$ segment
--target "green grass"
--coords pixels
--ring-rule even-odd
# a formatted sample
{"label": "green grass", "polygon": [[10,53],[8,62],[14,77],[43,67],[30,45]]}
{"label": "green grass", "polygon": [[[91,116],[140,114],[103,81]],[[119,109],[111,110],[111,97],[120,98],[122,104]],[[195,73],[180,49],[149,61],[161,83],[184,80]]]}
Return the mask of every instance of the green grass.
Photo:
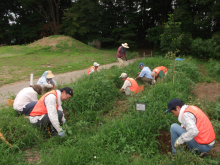
{"label": "green grass", "polygon": [[[74,89],[74,94],[71,99],[63,103],[63,108],[67,111],[66,115],[68,128],[64,139],[58,137],[49,139],[47,133],[31,126],[26,119],[20,116],[18,117],[12,108],[1,108],[0,123],[2,132],[6,138],[16,148],[12,149],[4,143],[0,141],[0,164],[14,164],[17,160],[21,164],[26,164],[25,155],[27,149],[36,148],[40,159],[32,164],[87,164],[91,165],[106,164],[132,164],[136,165],[149,164],[171,164],[175,165],[182,164],[216,164],[220,163],[218,158],[207,157],[202,159],[197,155],[192,155],[189,151],[185,151],[179,155],[172,157],[166,154],[162,154],[158,140],[156,140],[162,130],[168,132],[172,123],[177,122],[177,118],[170,114],[163,114],[167,108],[167,102],[173,98],[179,98],[187,104],[192,104],[201,107],[209,116],[213,124],[215,131],[217,140],[219,140],[220,130],[219,120],[220,114],[218,102],[205,101],[199,101],[191,92],[190,85],[203,81],[197,62],[193,59],[187,59],[181,62],[176,62],[175,83],[172,83],[172,60],[165,59],[160,57],[139,60],[123,68],[113,67],[107,70],[103,70],[92,75],[82,77],[75,82],[67,85]],[[167,66],[168,70],[168,74],[165,79],[164,83],[160,82],[155,86],[148,86],[143,93],[139,93],[130,97],[126,97],[118,91],[124,83],[119,77],[122,72],[126,72],[129,77],[136,77],[139,70],[138,63],[142,62],[151,68],[162,65]],[[146,111],[136,111],[135,106],[136,103],[146,103]],[[118,105],[117,100],[126,102],[126,106]],[[138,80],[140,86],[142,82]]]}
{"label": "green grass", "polygon": [[[117,49],[113,50],[98,50],[94,48],[84,44],[74,39],[69,37],[62,41],[60,38],[65,36],[52,36],[47,39],[47,42],[45,46],[39,45],[38,41],[34,43],[29,45],[15,46],[5,46],[0,48],[0,82],[0,86],[22,80],[29,80],[30,74],[33,73],[35,78],[39,78],[46,70],[51,70],[55,74],[69,72],[76,70],[84,69],[88,68],[93,65],[93,62],[96,61],[101,65],[109,63],[116,62],[117,60],[115,57]],[[136,56],[135,52],[131,53],[127,52],[128,56],[128,60]],[[50,41],[57,42],[55,47],[49,45]]]}

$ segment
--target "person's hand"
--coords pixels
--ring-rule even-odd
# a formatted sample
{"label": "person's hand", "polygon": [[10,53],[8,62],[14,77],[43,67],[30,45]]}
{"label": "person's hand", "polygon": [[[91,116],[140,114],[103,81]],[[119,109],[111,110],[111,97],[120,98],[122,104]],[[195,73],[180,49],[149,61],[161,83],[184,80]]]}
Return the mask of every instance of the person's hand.
{"label": "person's hand", "polygon": [[65,136],[65,132],[63,131],[62,131],[57,134],[61,137],[64,137]]}
{"label": "person's hand", "polygon": [[179,140],[176,140],[174,144],[175,149],[176,148],[179,148],[181,144],[177,141]]}
{"label": "person's hand", "polygon": [[53,88],[53,85],[51,84],[45,84],[45,87],[49,88]]}

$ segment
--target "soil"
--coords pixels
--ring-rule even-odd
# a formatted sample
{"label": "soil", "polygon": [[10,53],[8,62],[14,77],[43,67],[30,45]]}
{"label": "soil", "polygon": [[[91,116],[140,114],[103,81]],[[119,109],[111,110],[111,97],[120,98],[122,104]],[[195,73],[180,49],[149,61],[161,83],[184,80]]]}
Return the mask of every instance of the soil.
{"label": "soil", "polygon": [[30,164],[37,163],[40,159],[40,155],[39,151],[38,151],[35,149],[28,149],[23,152],[25,152],[24,156],[25,154],[25,159],[28,164]]}
{"label": "soil", "polygon": [[217,102],[219,97],[220,97],[220,87],[219,83],[215,81],[214,83],[207,83],[205,82],[197,84],[192,88],[196,89],[191,91],[200,99],[204,99],[202,100],[206,99],[212,101]]}

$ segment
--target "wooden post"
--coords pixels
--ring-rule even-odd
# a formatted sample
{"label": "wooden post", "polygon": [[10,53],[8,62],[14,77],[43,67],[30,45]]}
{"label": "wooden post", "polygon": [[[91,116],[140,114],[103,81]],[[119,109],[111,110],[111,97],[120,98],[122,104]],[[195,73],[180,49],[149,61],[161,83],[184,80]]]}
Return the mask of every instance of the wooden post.
{"label": "wooden post", "polygon": [[174,57],[173,66],[173,82],[174,84],[175,72],[175,59]]}
{"label": "wooden post", "polygon": [[151,58],[152,56],[152,50],[151,52]]}
{"label": "wooden post", "polygon": [[145,52],[143,52],[143,56],[145,59]]}

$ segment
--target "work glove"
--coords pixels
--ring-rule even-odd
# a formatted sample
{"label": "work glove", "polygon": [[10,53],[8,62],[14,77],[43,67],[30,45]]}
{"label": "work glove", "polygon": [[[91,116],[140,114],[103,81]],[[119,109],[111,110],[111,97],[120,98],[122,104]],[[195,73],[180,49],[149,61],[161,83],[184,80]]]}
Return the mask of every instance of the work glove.
{"label": "work glove", "polygon": [[45,84],[44,86],[48,88],[53,88],[53,85],[51,84]]}
{"label": "work glove", "polygon": [[176,140],[174,144],[175,149],[176,148],[179,148],[181,144],[177,141],[179,140]]}
{"label": "work glove", "polygon": [[65,132],[63,131],[62,131],[57,134],[61,137],[64,137],[65,136]]}

